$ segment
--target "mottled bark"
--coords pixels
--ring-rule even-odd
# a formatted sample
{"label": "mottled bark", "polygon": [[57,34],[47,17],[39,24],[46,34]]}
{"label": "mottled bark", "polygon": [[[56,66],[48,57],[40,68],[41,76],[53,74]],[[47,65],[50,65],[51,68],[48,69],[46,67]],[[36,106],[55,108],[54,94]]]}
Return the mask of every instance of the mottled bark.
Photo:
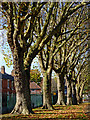
{"label": "mottled bark", "polygon": [[77,101],[76,92],[75,84],[73,83],[72,83],[72,94],[73,96],[72,101],[73,105],[77,105]]}
{"label": "mottled bark", "polygon": [[79,103],[82,103],[82,99],[83,91],[85,84],[86,83],[82,83],[81,87],[80,88],[80,94]]}
{"label": "mottled bark", "polygon": [[43,71],[43,108],[51,110],[53,109],[51,95],[51,70],[48,74],[47,71]]}
{"label": "mottled bark", "polygon": [[78,85],[76,85],[76,94],[77,100],[77,104],[79,104],[79,100],[80,96],[79,97],[80,88],[79,90]]}
{"label": "mottled bark", "polygon": [[71,80],[69,78],[67,81],[67,105],[72,105],[72,93]]}
{"label": "mottled bark", "polygon": [[11,113],[16,114],[28,114],[32,113],[31,105],[30,96],[30,89],[29,85],[30,77],[30,73],[29,68],[24,68],[23,61],[23,51],[19,50],[16,50],[15,48],[13,56],[14,70],[15,72],[14,81],[16,93],[16,104],[14,108]]}
{"label": "mottled bark", "polygon": [[82,96],[84,87],[85,86],[85,82],[84,84],[83,82],[80,88],[80,96]]}
{"label": "mottled bark", "polygon": [[57,83],[58,95],[57,103],[55,104],[64,105],[65,105],[64,96],[64,77],[62,73],[62,75],[58,73],[57,76],[58,76]]}
{"label": "mottled bark", "polygon": [[85,83],[81,83],[83,84],[80,86],[77,85],[76,88],[76,92],[77,102],[78,104],[82,103],[82,99],[83,91]]}

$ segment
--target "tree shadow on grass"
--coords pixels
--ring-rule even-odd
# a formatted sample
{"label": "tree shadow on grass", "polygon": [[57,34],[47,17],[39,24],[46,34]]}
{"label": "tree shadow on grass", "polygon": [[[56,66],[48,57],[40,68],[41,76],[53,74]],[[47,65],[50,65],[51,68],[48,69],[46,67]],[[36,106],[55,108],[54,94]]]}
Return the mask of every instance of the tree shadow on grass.
{"label": "tree shadow on grass", "polygon": [[86,118],[17,118],[19,119],[15,118],[3,118],[0,120],[89,120]]}
{"label": "tree shadow on grass", "polygon": [[72,114],[76,113],[76,114],[80,113],[78,114],[82,113],[83,115],[83,112],[71,112],[59,113],[41,113],[39,112],[34,114],[70,114],[68,113]]}

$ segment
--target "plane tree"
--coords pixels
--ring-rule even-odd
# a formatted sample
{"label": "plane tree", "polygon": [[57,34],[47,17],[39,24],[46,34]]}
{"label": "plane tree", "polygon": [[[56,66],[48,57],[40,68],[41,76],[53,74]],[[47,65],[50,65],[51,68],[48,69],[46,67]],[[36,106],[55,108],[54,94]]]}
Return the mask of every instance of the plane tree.
{"label": "plane tree", "polygon": [[86,84],[88,88],[89,77],[89,73],[90,75],[89,70],[89,64],[87,58],[90,57],[90,55],[86,55],[82,57],[85,59],[83,60],[84,59],[79,60],[79,62],[77,66],[76,67],[76,71],[74,72],[76,72],[75,76],[76,84],[75,83],[76,90],[76,94],[77,102],[78,104],[82,102],[82,99],[83,91]]}
{"label": "plane tree", "polygon": [[[88,44],[87,46],[88,38],[90,37],[88,33],[88,28],[87,24],[89,19],[85,20],[87,21],[84,21],[84,26],[82,23],[82,25],[78,31],[76,32],[80,34],[76,34],[74,38],[75,40],[74,46],[73,46],[72,50],[74,50],[68,60],[67,67],[68,72],[66,81],[67,83],[67,96],[68,94],[67,99],[67,104],[72,104],[72,93],[73,95],[73,104],[77,104],[78,98],[76,96],[76,82],[77,84],[75,76],[75,70],[78,63],[82,58],[81,58],[85,52],[85,54],[87,54]],[[81,11],[81,14],[79,20],[82,19],[82,20],[85,19],[87,17],[88,18],[88,15],[86,14],[86,17],[85,16],[84,14],[85,12],[88,13],[89,12],[85,10],[85,9],[84,7]],[[84,58],[83,59],[84,61]]]}
{"label": "plane tree", "polygon": [[75,87],[76,83],[75,72],[75,68],[78,64],[79,60],[80,60],[82,55],[84,54],[87,49],[87,47],[80,49],[80,46],[79,49],[79,53],[77,49],[77,51],[75,50],[70,58],[68,63],[67,64],[68,67],[67,68],[68,72],[67,70],[67,77],[66,81],[67,85],[67,104],[72,104],[72,93],[73,95],[73,104],[77,104],[76,100],[77,102],[76,97],[76,88]]}
{"label": "plane tree", "polygon": [[[70,20],[69,18],[63,26],[62,25],[61,31],[64,31],[62,32],[67,34],[62,34],[59,36],[59,40],[56,42],[61,45],[58,51],[58,46],[56,49],[57,53],[54,58],[53,70],[57,73],[58,78],[57,81],[58,97],[57,104],[64,104],[62,105],[66,104],[63,102],[65,102],[64,97],[64,87],[65,79],[67,80],[69,80],[65,83],[67,83],[67,90],[68,98],[67,96],[68,104],[73,104],[72,103],[72,100],[70,100],[72,98],[68,96],[72,96],[71,90],[72,92],[72,87],[68,87],[71,86],[71,82],[70,82],[72,77],[71,74],[70,69],[74,69],[72,70],[71,71],[75,71],[74,70],[75,65],[73,64],[77,64],[78,59],[81,54],[78,55],[77,60],[75,56],[79,53],[76,52],[78,47],[84,42],[86,41],[86,40],[89,36],[86,34],[87,30],[83,31],[83,32],[81,31],[82,27],[84,28],[82,29],[85,29],[83,26],[84,26],[85,22],[88,21],[88,18],[82,19],[82,15],[81,14],[82,8],[77,11],[79,12],[74,13],[70,18]],[[67,73],[70,72],[70,74],[67,76]],[[65,74],[67,77],[65,78]],[[70,67],[74,66],[73,67],[73,68]],[[67,70],[68,72],[66,72]],[[71,101],[71,103],[69,102]]]}
{"label": "plane tree", "polygon": [[46,44],[42,42],[48,42],[48,39],[47,41],[43,39],[45,35],[45,30],[47,27],[51,13],[55,3],[48,4],[50,5],[50,10],[46,16],[46,21],[42,27],[42,31],[40,35],[39,37],[38,35],[38,39],[34,39],[34,36],[36,36],[35,29],[37,28],[36,23],[37,23],[37,19],[39,19],[40,15],[39,16],[40,11],[42,8],[42,7],[46,8],[45,7],[44,5],[48,3],[23,3],[15,3],[9,2],[7,3],[2,3],[2,12],[5,16],[7,23],[7,40],[11,49],[12,54],[13,58],[13,63],[15,74],[14,80],[16,92],[16,104],[12,112],[12,113],[27,114],[28,114],[33,111],[31,110],[30,97],[30,90],[29,86],[30,76],[30,68],[32,61],[40,50],[42,49],[44,44]]}
{"label": "plane tree", "polygon": [[[16,92],[16,104],[12,112],[13,113],[26,114],[33,113],[31,108],[30,91],[29,85],[30,77],[30,69],[32,61],[41,50],[43,49],[44,45],[48,43],[52,38],[54,36],[58,38],[58,37],[61,33],[61,27],[70,16],[71,15],[80,8],[89,3],[82,2],[77,4],[73,2],[74,3],[68,3],[62,4],[65,6],[63,10],[61,15],[58,19],[57,24],[55,24],[49,32],[48,27],[51,17],[52,13],[55,16],[52,11],[53,11],[54,7],[57,3],[53,2],[26,2],[28,3],[22,2],[16,2],[18,3],[12,2],[2,2],[0,6],[1,8],[0,10],[3,16],[2,20],[3,19],[7,21],[6,22],[4,25],[7,31],[7,41],[10,47],[12,53],[13,59],[13,63],[15,74],[14,81]],[[39,34],[37,34],[38,32],[39,30]],[[44,22],[43,20],[44,18]]]}
{"label": "plane tree", "polygon": [[[80,20],[78,24],[73,30],[67,31],[62,32],[64,31],[62,31],[63,25],[62,26],[60,29],[59,33],[54,35],[53,36],[50,42],[46,45],[45,46],[43,50],[42,48],[42,50],[38,55],[39,62],[43,76],[43,108],[53,109],[51,101],[51,77],[53,62],[53,58],[58,52],[59,50],[60,52],[61,47],[73,36],[74,32],[78,29],[79,25],[80,24],[81,24]],[[60,14],[62,10],[62,13],[64,8],[65,10],[63,14],[64,15],[67,10],[66,7],[69,5],[67,4],[66,3],[64,7],[62,3],[62,5],[61,9],[59,4],[56,4],[55,9],[53,11],[54,14],[58,14],[55,16],[52,15],[52,18],[49,24],[48,30],[51,31],[55,24],[56,25],[57,25],[57,21],[59,21],[59,17],[62,18],[62,14],[61,16]],[[68,37],[67,38],[63,37],[65,38],[62,37],[61,39],[62,34],[63,35],[65,36],[67,34],[70,33]],[[40,29],[38,30],[38,34],[41,34],[39,33]],[[63,82],[62,85],[60,86],[63,86]],[[64,79],[61,77],[60,77],[60,78]],[[40,28],[39,26],[38,29],[39,28]],[[60,96],[59,98],[61,98]],[[65,22],[66,24],[66,21]],[[63,71],[62,72],[63,74]]]}

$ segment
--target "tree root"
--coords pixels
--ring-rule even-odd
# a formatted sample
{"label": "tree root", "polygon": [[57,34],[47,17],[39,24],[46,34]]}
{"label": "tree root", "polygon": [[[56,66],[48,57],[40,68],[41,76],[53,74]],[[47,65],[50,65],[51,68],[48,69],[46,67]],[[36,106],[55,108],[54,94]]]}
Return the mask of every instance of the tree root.
{"label": "tree root", "polygon": [[42,109],[54,110],[54,107],[52,105],[48,105],[46,104],[44,105],[43,105]]}
{"label": "tree root", "polygon": [[20,103],[17,104],[17,102],[14,108],[11,113],[12,114],[21,114],[25,115],[34,114],[34,113],[31,108],[30,111],[27,107],[23,107],[22,102]]}
{"label": "tree root", "polygon": [[59,102],[58,104],[58,102],[54,105],[65,105],[65,103],[63,102]]}

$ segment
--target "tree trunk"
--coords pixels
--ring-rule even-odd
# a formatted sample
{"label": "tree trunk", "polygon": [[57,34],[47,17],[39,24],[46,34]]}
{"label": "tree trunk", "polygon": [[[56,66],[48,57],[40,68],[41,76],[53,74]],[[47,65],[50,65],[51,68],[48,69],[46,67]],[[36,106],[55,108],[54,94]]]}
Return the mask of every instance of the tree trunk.
{"label": "tree trunk", "polygon": [[80,87],[79,89],[78,85],[76,85],[76,94],[77,100],[77,104],[79,104],[80,100],[80,93],[79,95],[80,91]]}
{"label": "tree trunk", "polygon": [[51,95],[51,70],[48,74],[47,71],[44,71],[43,74],[43,108],[51,110],[53,109]]}
{"label": "tree trunk", "polygon": [[57,103],[55,104],[64,105],[65,105],[64,96],[64,76],[58,73],[57,76],[58,76],[57,83],[58,95]]}
{"label": "tree trunk", "polygon": [[76,89],[74,83],[72,83],[72,92],[73,98],[72,99],[73,105],[77,105],[77,101],[76,94]]}
{"label": "tree trunk", "polygon": [[77,91],[77,96],[76,94],[77,98],[77,104],[83,103],[82,102],[82,96],[80,96],[80,88],[78,88]]}
{"label": "tree trunk", "polygon": [[82,99],[83,91],[85,83],[82,83],[82,85],[80,89],[80,96],[79,103],[82,103]]}
{"label": "tree trunk", "polygon": [[67,81],[67,105],[72,105],[72,93],[71,80],[69,78]]}
{"label": "tree trunk", "polygon": [[20,54],[23,54],[19,51],[20,52],[15,52],[18,50],[14,51],[13,59],[14,63],[14,70],[15,72],[14,81],[16,93],[16,103],[14,108],[11,113],[16,114],[28,114],[33,113],[31,107],[30,92],[30,88],[29,84],[30,86],[29,80],[30,82],[30,68],[25,68],[23,64],[23,55]]}

